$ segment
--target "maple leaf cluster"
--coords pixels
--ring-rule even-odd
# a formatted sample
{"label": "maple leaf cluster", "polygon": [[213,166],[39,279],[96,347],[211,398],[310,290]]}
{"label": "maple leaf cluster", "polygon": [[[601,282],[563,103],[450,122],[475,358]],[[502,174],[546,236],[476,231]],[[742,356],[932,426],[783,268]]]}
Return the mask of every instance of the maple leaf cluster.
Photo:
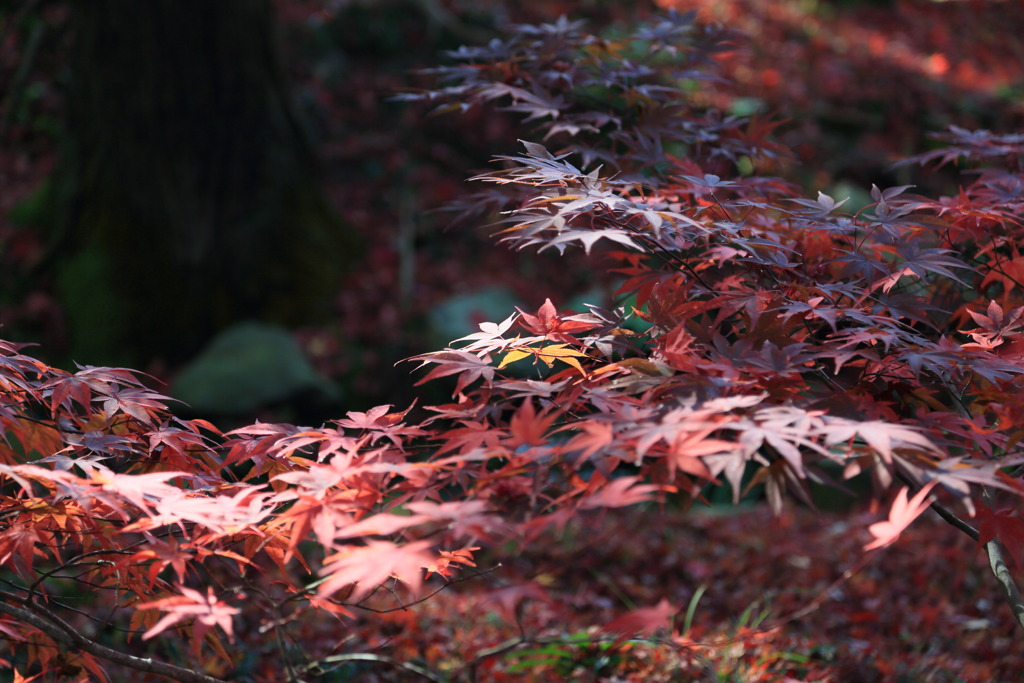
{"label": "maple leaf cluster", "polygon": [[[84,367],[70,374],[22,354],[19,345],[0,343],[0,382],[5,390],[0,412],[6,438],[0,449],[3,524],[0,528],[0,563],[4,568],[0,626],[9,642],[32,647],[28,664],[49,672],[88,672],[103,679],[109,662],[182,680],[212,680],[201,671],[228,672],[239,663],[227,644],[235,638],[235,622],[249,619],[265,630],[284,629],[306,611],[349,617],[357,609],[398,609],[373,593],[385,590],[399,606],[404,594],[416,595],[430,573],[446,581],[461,567],[473,566],[474,540],[493,537],[500,522],[479,501],[444,499],[443,494],[467,459],[453,455],[428,461],[411,456],[407,443],[424,433],[387,406],[354,413],[318,429],[260,423],[224,434],[206,420],[179,420],[166,409],[169,399],[146,388],[135,374],[125,369]],[[127,652],[113,652],[86,639],[59,614],[68,610],[89,616],[90,628],[123,630],[129,644],[171,634],[188,639],[197,668],[159,662]],[[68,598],[64,595],[67,584],[79,585],[80,596]]]}
{"label": "maple leaf cluster", "polygon": [[[523,546],[586,515],[673,496],[691,503],[726,485],[734,502],[758,488],[777,511],[790,494],[813,506],[812,483],[843,491],[846,479],[869,477],[879,498],[895,495],[889,518],[865,528],[867,551],[890,545],[933,502],[968,529],[960,515],[980,517],[979,541],[1021,555],[1019,521],[1022,352],[1024,187],[1016,160],[1024,151],[1022,139],[952,129],[950,152],[915,159],[987,164],[957,198],[927,199],[900,187],[872,190],[873,206],[853,215],[843,212],[844,199],[802,196],[790,183],[769,174],[787,155],[770,137],[775,124],[719,115],[692,105],[680,84],[714,78],[710,57],[728,45],[729,34],[696,25],[693,15],[672,16],[624,37],[601,38],[568,21],[519,29],[511,39],[453,53],[459,65],[438,70],[445,87],[408,97],[440,100],[450,110],[496,103],[524,117],[524,153],[500,158],[502,168],[476,177],[506,193],[500,238],[514,248],[583,249],[620,279],[617,303],[594,302],[584,311],[561,311],[550,299],[413,359],[426,371],[418,382],[451,381],[451,403],[423,407],[426,417],[384,405],[315,427],[260,423],[223,433],[207,421],[174,418],[167,401],[126,369],[82,367],[72,374],[43,364],[12,343],[0,343],[0,418],[6,439],[0,447],[0,633],[23,651],[16,663],[44,672],[101,677],[110,663],[181,680],[210,681],[231,674],[266,680],[301,680],[345,659],[345,625],[360,614],[388,618],[475,571],[479,550]],[[670,628],[675,606],[666,599],[599,625],[613,643]],[[171,643],[159,653],[177,653],[174,664],[151,655],[155,642]],[[1011,507],[997,509],[981,496],[1000,491]],[[333,624],[310,640],[310,622]]]}
{"label": "maple leaf cluster", "polygon": [[[433,367],[423,380],[455,374],[460,405],[489,407],[462,418],[464,427],[483,434],[533,421],[532,442],[547,458],[590,469],[607,478],[627,466],[644,472],[663,487],[698,494],[707,483],[728,482],[737,498],[754,484],[765,484],[772,505],[780,506],[785,489],[811,503],[806,484],[869,473],[882,491],[897,479],[921,489],[933,482],[972,512],[972,487],[1019,488],[1002,470],[1020,463],[1015,430],[1019,417],[1021,284],[1013,269],[1019,257],[1021,182],[1017,160],[1024,149],[1020,136],[950,129],[947,148],[906,162],[1006,162],[984,168],[958,198],[934,200],[910,194],[911,187],[872,188],[873,205],[853,215],[842,212],[844,201],[819,192],[816,199],[804,198],[785,180],[741,169],[772,169],[784,155],[771,141],[772,124],[735,117],[724,119],[691,103],[677,79],[709,80],[707,55],[729,47],[730,34],[698,26],[691,12],[613,40],[587,35],[576,22],[560,21],[481,48],[452,54],[463,63],[438,70],[446,86],[420,98],[454,100],[464,108],[496,101],[517,113],[541,142],[524,142],[524,154],[499,158],[503,168],[474,178],[510,190],[500,238],[515,248],[596,250],[622,281],[617,293],[630,305],[559,313],[550,300],[534,314],[522,312],[418,360]],[[501,370],[515,363],[533,362],[535,379],[502,376]],[[686,50],[666,47],[683,36],[692,44]],[[510,403],[495,422],[493,405]]]}

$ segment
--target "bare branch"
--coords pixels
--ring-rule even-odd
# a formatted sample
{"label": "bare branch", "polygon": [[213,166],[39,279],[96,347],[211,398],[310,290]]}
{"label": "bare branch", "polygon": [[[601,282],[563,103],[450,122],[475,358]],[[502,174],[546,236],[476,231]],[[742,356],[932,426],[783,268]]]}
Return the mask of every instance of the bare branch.
{"label": "bare branch", "polygon": [[931,508],[941,518],[949,524],[966,534],[975,541],[979,541],[979,532],[973,526],[954,514],[947,508],[936,501],[931,504]]}

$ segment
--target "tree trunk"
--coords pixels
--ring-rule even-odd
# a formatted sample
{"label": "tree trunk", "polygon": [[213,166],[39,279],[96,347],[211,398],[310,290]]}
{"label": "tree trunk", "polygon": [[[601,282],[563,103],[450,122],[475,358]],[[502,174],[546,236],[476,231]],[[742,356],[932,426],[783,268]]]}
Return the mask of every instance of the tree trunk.
{"label": "tree trunk", "polygon": [[268,0],[73,0],[73,43],[67,101],[67,137],[55,181],[58,288],[68,313],[75,359],[83,363],[175,361],[191,355],[213,332],[239,320],[256,319],[297,325],[322,315],[356,243],[334,214],[317,185],[311,144],[292,104],[276,49],[272,9]]}

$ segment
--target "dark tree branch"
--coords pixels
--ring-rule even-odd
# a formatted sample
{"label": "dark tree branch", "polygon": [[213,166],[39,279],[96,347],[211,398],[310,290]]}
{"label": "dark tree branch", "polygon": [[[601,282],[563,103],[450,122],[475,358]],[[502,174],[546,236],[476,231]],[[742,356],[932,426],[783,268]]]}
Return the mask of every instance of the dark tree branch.
{"label": "dark tree branch", "polygon": [[[1024,599],[1004,559],[1004,550],[998,538],[994,537],[985,544],[985,548],[991,570],[996,579],[1001,586],[1011,609],[1019,624],[1024,628]],[[993,495],[990,489],[986,488],[983,491],[983,496],[988,502],[992,502]]]}
{"label": "dark tree branch", "polygon": [[998,540],[994,539],[985,544],[985,549],[988,556],[991,570],[1003,589],[1011,609],[1019,624],[1024,628],[1024,599],[1004,559],[1002,546]]}
{"label": "dark tree branch", "polygon": [[224,683],[223,679],[213,677],[200,672],[147,658],[138,657],[107,647],[87,638],[58,617],[39,605],[31,605],[26,608],[19,608],[0,600],[0,612],[15,618],[36,628],[61,645],[68,646],[135,670],[158,674],[183,683]]}
{"label": "dark tree branch", "polygon": [[[1019,624],[1024,628],[1024,599],[1005,561],[1004,549],[998,539],[994,538],[985,543],[985,549],[993,575],[1002,588],[1011,609]],[[964,533],[975,541],[980,541],[980,534],[978,530],[935,500],[930,506],[943,520]],[[987,488],[982,488],[982,494],[985,499],[991,501],[993,493]],[[896,474],[905,483],[911,484],[910,479],[901,473]]]}
{"label": "dark tree branch", "polygon": [[979,541],[979,531],[962,519],[954,514],[947,508],[935,500],[931,505],[932,510],[946,522],[969,536],[973,541]]}

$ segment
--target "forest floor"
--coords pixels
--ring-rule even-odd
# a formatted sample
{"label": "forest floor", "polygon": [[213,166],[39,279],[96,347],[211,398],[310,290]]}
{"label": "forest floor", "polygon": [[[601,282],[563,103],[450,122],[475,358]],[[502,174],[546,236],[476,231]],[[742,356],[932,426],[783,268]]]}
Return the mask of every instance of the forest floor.
{"label": "forest floor", "polygon": [[[439,593],[410,610],[392,613],[379,634],[364,633],[395,661],[415,662],[455,680],[710,681],[1016,681],[1024,668],[1019,629],[989,570],[983,550],[967,537],[931,514],[914,523],[895,545],[866,557],[867,526],[885,516],[880,512],[824,513],[793,507],[776,518],[764,505],[719,512],[717,508],[685,512],[653,508],[610,511],[603,518],[571,523],[562,537],[537,540],[512,563],[496,567],[482,560],[476,569],[484,573]],[[618,626],[642,626],[651,623],[649,636],[626,640],[608,634]],[[660,618],[667,628],[652,630]],[[494,656],[480,656],[492,647]]]}

